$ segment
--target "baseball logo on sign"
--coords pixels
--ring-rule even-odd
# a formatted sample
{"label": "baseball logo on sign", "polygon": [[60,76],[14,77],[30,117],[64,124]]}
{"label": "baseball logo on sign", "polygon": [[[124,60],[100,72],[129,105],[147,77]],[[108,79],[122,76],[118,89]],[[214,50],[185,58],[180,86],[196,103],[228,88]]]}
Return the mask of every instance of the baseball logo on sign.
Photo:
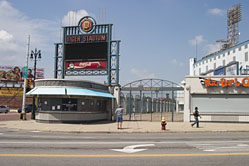
{"label": "baseball logo on sign", "polygon": [[94,27],[96,24],[95,20],[91,17],[89,16],[85,16],[87,17],[83,17],[79,22],[79,26],[82,32],[87,33],[89,33],[93,31],[94,29]]}

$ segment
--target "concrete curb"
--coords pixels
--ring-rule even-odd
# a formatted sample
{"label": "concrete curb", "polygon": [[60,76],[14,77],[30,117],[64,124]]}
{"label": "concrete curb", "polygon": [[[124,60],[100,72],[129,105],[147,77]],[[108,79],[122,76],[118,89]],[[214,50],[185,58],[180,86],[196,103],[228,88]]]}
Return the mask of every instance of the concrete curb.
{"label": "concrete curb", "polygon": [[28,120],[26,121],[4,121],[0,122],[0,128],[6,128],[14,130],[37,131],[50,132],[73,133],[113,133],[117,134],[126,133],[158,133],[162,134],[173,133],[194,133],[217,132],[215,133],[222,132],[249,132],[249,125],[247,124],[229,123],[231,124],[219,123],[201,123],[201,128],[192,128],[190,123],[178,122],[168,122],[166,131],[162,131],[160,127],[160,122],[151,122],[143,121],[135,122],[137,121],[124,122],[123,127],[125,129],[117,130],[115,121],[111,123],[97,124],[56,124],[38,123],[33,120]]}

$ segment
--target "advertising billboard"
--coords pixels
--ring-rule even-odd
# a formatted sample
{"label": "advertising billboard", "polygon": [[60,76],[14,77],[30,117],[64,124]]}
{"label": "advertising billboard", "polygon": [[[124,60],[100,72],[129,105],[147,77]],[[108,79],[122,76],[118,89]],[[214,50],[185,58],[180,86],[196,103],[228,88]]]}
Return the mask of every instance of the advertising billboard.
{"label": "advertising billboard", "polygon": [[214,72],[214,75],[225,75],[225,68],[223,67],[218,69],[217,68]]}
{"label": "advertising billboard", "polygon": [[[23,71],[23,67],[21,66],[0,66],[0,81],[23,81],[22,72]],[[36,71],[36,79],[43,79],[44,77],[44,69],[40,68],[37,68]],[[33,68],[29,68],[27,74],[27,79],[33,80],[34,78],[34,74],[33,76],[34,70]]]}
{"label": "advertising billboard", "polygon": [[96,21],[90,16],[86,16],[81,19],[77,27],[74,27],[76,31],[65,28],[64,38],[63,43],[63,53],[64,63],[65,75],[69,76],[72,75],[80,75],[85,72],[93,74],[93,73],[97,73],[101,75],[107,75],[108,64],[108,60],[110,59],[110,32],[108,25],[96,25]]}
{"label": "advertising billboard", "polygon": [[22,97],[23,93],[23,88],[12,88],[4,87],[0,87],[0,96],[17,96]]}
{"label": "advertising billboard", "polygon": [[226,75],[237,75],[238,73],[238,63],[236,63],[231,65],[230,65],[226,67]]}
{"label": "advertising billboard", "polygon": [[73,70],[88,69],[106,69],[107,65],[106,61],[95,61],[93,62],[66,62],[66,69],[69,70]]}

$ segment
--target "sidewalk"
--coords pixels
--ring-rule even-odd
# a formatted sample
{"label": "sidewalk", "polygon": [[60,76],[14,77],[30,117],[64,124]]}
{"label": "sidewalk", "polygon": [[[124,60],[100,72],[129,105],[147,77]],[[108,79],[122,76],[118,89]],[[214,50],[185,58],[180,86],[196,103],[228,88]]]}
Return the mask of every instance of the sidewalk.
{"label": "sidewalk", "polygon": [[140,121],[123,121],[123,129],[118,130],[115,122],[108,123],[103,123],[81,124],[69,124],[39,123],[33,120],[21,121],[0,121],[0,128],[6,128],[20,130],[36,131],[57,132],[62,132],[85,133],[166,133],[174,133],[203,132],[249,132],[249,124],[239,123],[200,123],[200,128],[191,127],[191,123],[179,122],[168,122],[166,131],[161,131],[160,122]]}

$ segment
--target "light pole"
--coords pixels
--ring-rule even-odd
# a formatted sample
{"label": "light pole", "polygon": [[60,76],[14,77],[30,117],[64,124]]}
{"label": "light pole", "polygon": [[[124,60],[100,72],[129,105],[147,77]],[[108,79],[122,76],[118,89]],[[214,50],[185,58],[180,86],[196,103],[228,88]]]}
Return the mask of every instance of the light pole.
{"label": "light pole", "polygon": [[[36,47],[35,50],[36,51],[31,50],[30,59],[33,60],[34,60],[34,80],[33,87],[35,87],[36,72],[36,68],[37,60],[41,59],[41,52],[39,49],[38,51]],[[33,101],[32,112],[31,119],[33,119],[34,121],[35,117],[35,98],[33,95]]]}

